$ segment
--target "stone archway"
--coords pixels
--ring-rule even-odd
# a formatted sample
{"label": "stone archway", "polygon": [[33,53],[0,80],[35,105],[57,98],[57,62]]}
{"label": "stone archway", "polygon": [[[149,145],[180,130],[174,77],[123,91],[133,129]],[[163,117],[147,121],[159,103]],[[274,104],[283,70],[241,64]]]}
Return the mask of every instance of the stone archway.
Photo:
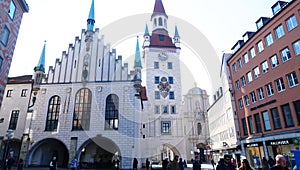
{"label": "stone archway", "polygon": [[161,160],[161,161],[166,159],[171,160],[173,160],[175,155],[181,156],[181,155],[178,149],[174,146],[170,144],[166,143],[157,148],[157,154],[150,159],[155,160]]}
{"label": "stone archway", "polygon": [[81,168],[111,168],[114,166],[118,165],[120,168],[121,159],[121,155],[119,147],[110,139],[99,135],[94,138],[90,139],[83,143],[81,147],[79,148],[78,153],[79,164]]}
{"label": "stone archway", "polygon": [[57,166],[60,167],[68,167],[69,153],[67,148],[64,143],[56,139],[50,138],[39,141],[30,149],[28,163],[29,166],[40,166],[38,167],[47,166],[48,168],[50,160],[55,156],[57,159]]}

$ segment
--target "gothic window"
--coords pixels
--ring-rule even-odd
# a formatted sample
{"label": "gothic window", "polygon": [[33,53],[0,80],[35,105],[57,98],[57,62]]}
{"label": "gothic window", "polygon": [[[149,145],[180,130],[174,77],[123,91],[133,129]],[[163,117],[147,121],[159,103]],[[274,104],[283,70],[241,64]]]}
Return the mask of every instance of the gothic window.
{"label": "gothic window", "polygon": [[202,126],[201,123],[198,123],[197,126],[197,134],[200,135],[201,135],[202,130]]}
{"label": "gothic window", "polygon": [[158,26],[157,25],[157,19],[155,17],[154,22],[154,27]]}
{"label": "gothic window", "polygon": [[170,134],[171,132],[171,122],[167,121],[165,122],[161,122],[161,133],[164,134]]}
{"label": "gothic window", "polygon": [[10,122],[9,125],[9,129],[15,130],[17,125],[18,118],[19,114],[19,110],[13,110],[11,114]]}
{"label": "gothic window", "polygon": [[91,106],[92,94],[90,90],[86,88],[81,88],[76,94],[75,101],[74,114],[73,121],[72,130],[89,130],[90,120]]}
{"label": "gothic window", "polygon": [[163,23],[162,18],[159,18],[159,26],[163,26]]}
{"label": "gothic window", "polygon": [[59,96],[52,96],[49,101],[48,106],[47,116],[46,121],[46,126],[45,131],[55,131],[57,130],[59,115],[61,101]]}
{"label": "gothic window", "polygon": [[106,99],[105,117],[105,129],[108,130],[118,130],[118,126],[119,120],[118,116],[119,114],[119,100],[118,96],[114,94],[110,94]]}

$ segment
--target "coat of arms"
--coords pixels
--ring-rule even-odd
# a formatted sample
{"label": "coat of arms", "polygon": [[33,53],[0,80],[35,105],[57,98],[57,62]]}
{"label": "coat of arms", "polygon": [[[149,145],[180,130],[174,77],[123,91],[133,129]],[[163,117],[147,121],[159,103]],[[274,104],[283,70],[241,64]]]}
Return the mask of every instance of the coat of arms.
{"label": "coat of arms", "polygon": [[166,77],[162,77],[160,82],[158,86],[157,86],[160,92],[161,96],[163,96],[165,99],[169,94],[169,92],[171,88],[171,86],[167,80],[167,79]]}

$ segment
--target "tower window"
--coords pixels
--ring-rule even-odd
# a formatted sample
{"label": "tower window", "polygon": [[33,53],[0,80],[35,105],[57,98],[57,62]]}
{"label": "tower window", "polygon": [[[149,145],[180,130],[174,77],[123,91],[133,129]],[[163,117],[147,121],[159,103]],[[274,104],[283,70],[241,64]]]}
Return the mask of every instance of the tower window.
{"label": "tower window", "polygon": [[5,47],[7,46],[9,38],[10,33],[9,28],[5,25],[1,32],[0,40]]}
{"label": "tower window", "polygon": [[159,35],[159,37],[160,41],[164,41],[164,36],[161,32]]}
{"label": "tower window", "polygon": [[159,18],[159,26],[163,26],[163,23],[162,18]]}
{"label": "tower window", "polygon": [[154,27],[158,26],[157,25],[157,19],[155,17],[154,22]]}

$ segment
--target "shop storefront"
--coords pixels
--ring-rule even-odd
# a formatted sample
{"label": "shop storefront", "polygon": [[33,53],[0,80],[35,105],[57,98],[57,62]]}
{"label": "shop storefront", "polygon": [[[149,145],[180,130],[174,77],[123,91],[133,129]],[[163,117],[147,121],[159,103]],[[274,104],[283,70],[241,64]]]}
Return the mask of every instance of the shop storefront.
{"label": "shop storefront", "polygon": [[255,143],[248,143],[244,145],[246,152],[246,156],[249,162],[251,167],[256,168],[254,169],[262,168],[262,164],[261,161],[263,157],[265,157],[264,153],[263,144],[262,142],[257,142]]}

